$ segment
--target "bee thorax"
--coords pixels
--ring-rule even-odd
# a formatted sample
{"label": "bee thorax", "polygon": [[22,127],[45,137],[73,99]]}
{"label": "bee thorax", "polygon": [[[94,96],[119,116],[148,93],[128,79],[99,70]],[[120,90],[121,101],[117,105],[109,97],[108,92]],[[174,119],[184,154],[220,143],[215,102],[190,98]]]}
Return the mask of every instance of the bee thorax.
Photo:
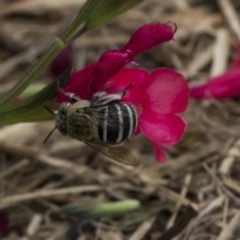
{"label": "bee thorax", "polygon": [[71,117],[68,117],[67,125],[67,129],[68,135],[72,137],[81,141],[89,141],[95,138],[97,138],[97,127],[93,120],[87,115],[83,114],[79,115],[76,115],[75,112],[74,112]]}

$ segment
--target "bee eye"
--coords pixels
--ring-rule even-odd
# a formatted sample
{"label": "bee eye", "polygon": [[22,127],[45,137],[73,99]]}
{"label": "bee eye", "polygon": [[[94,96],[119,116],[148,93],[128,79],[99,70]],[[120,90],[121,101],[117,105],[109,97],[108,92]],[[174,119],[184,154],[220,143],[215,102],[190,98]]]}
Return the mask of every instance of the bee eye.
{"label": "bee eye", "polygon": [[62,115],[65,115],[67,113],[68,109],[71,105],[72,104],[68,103],[65,102],[63,103],[59,106],[58,113]]}

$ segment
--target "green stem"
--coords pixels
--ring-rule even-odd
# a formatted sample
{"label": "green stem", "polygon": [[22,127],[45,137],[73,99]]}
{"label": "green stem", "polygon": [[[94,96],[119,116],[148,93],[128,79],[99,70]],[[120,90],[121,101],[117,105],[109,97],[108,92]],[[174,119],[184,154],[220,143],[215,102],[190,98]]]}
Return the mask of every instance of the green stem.
{"label": "green stem", "polygon": [[[115,16],[119,14],[130,7],[144,0],[121,0],[117,6],[114,0],[88,0],[78,12],[77,16],[75,18],[60,37],[55,39],[55,40],[51,46],[40,59],[34,67],[17,83],[15,85],[0,101],[0,108],[10,105],[15,98],[17,97],[43,72],[57,56],[66,45],[80,35],[89,29],[93,29],[102,25]],[[81,23],[83,25],[81,29],[80,27]],[[105,20],[101,20],[102,17]]]}
{"label": "green stem", "polygon": [[[80,9],[76,17],[75,18],[65,31],[60,38],[61,38],[64,43],[68,43],[71,39],[76,33],[80,26],[85,20],[87,17],[89,13],[92,9],[92,8],[98,3],[93,0],[94,1],[87,1],[83,7],[81,8]],[[95,0],[97,1],[99,0]]]}
{"label": "green stem", "polygon": [[91,8],[92,5],[94,5],[93,3],[89,4],[88,3],[84,5],[84,7],[80,9],[77,16],[65,31],[61,37],[60,38],[56,38],[52,45],[50,47],[40,59],[34,67],[18,82],[15,85],[1,100],[0,98],[0,106],[6,105],[11,102],[17,97],[42,73],[57,56],[65,46],[65,44],[76,32],[79,28],[80,24],[83,22]]}
{"label": "green stem", "polygon": [[43,84],[39,83],[41,84],[33,84],[31,85],[25,90],[21,93],[20,97],[25,98],[26,98],[35,94],[36,94],[43,89],[46,85],[47,84]]}
{"label": "green stem", "polygon": [[58,38],[56,38],[52,45],[40,59],[34,67],[29,71],[25,77],[18,82],[16,84],[1,100],[0,98],[0,106],[10,103],[16,98],[29,86],[31,82],[37,78],[48,66],[55,58],[61,51],[64,47],[65,46],[63,42]]}
{"label": "green stem", "polygon": [[127,212],[138,209],[140,207],[140,203],[138,200],[132,199],[128,199],[130,200],[121,201],[113,203],[105,203],[97,204],[92,212],[92,213],[97,214],[122,214],[125,212]]}

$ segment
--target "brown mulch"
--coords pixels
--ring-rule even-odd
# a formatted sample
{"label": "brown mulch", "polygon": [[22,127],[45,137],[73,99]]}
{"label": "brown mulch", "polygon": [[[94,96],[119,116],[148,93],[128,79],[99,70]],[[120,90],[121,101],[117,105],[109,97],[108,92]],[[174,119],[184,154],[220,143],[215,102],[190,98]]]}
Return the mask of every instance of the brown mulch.
{"label": "brown mulch", "polygon": [[[168,152],[168,161],[161,165],[155,162],[152,147],[144,135],[132,139],[128,146],[141,162],[139,167],[131,168],[114,163],[82,143],[63,136],[55,132],[46,144],[42,144],[45,137],[53,127],[54,122],[19,124],[0,128],[0,213],[7,217],[11,230],[8,235],[0,238],[4,240],[46,240],[65,239],[65,233],[70,229],[74,229],[76,219],[52,213],[67,204],[79,202],[92,203],[111,202],[130,199],[140,200],[141,208],[135,211],[115,216],[90,216],[91,226],[84,228],[81,221],[87,220],[80,216],[78,220],[80,231],[78,239],[129,240],[240,240],[240,132],[240,99],[198,101],[191,99],[188,110],[183,114],[188,123],[188,129],[182,140]],[[176,42],[166,43],[147,52],[136,59],[141,66],[149,70],[162,66],[174,68],[183,73],[189,81],[190,86],[201,83],[210,77],[220,74],[226,70],[236,56],[235,44],[240,38],[240,2],[236,0],[148,0],[112,21],[101,29],[86,34],[74,42],[75,69],[79,69],[96,60],[103,51],[119,47],[126,42],[132,32],[138,27],[147,22],[162,22],[175,21],[178,26]],[[0,1],[0,95],[4,94],[32,65],[41,54],[54,36],[70,21],[83,0],[29,0],[15,1]],[[50,75],[47,71],[36,81],[44,84],[53,80]],[[234,13],[227,14],[232,9]]]}

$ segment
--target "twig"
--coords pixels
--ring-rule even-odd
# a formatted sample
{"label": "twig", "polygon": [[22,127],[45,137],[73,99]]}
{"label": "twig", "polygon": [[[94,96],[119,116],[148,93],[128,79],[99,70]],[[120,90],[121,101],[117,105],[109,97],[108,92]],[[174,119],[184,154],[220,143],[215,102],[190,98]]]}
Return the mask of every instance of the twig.
{"label": "twig", "polygon": [[212,127],[226,134],[230,135],[234,137],[238,137],[240,136],[239,132],[235,131],[237,130],[230,129],[226,126],[222,125],[219,123],[211,119],[205,114],[200,114],[200,116],[203,120],[205,122]]}
{"label": "twig", "polygon": [[186,11],[189,10],[189,6],[187,1],[185,0],[173,0],[173,2],[178,9],[182,11]]}
{"label": "twig", "polygon": [[78,166],[78,165],[62,159],[49,156],[35,148],[22,146],[19,146],[15,144],[11,144],[6,142],[1,142],[0,140],[0,150],[15,155],[21,156],[26,158],[33,159],[40,162],[50,166],[53,167],[69,171],[75,174],[82,175],[87,172],[89,172],[87,168],[83,166]]}
{"label": "twig", "polygon": [[216,34],[216,41],[214,46],[213,57],[213,63],[211,68],[210,75],[212,77],[219,75],[225,72],[227,68],[228,64],[228,60],[230,49],[230,41],[229,32],[226,30],[228,29],[219,29]]}
{"label": "twig", "polygon": [[182,240],[189,239],[188,237],[193,228],[197,225],[197,224],[204,216],[209,215],[214,211],[220,207],[221,207],[224,201],[224,196],[221,196],[215,199],[209,204],[207,206],[205,209],[201,209],[200,213],[199,214],[196,219],[194,219],[192,223],[191,222],[189,226],[186,230],[185,236],[180,238]]}
{"label": "twig", "polygon": [[190,222],[192,219],[196,217],[198,212],[196,211],[197,210],[189,206],[181,218],[179,218],[179,219],[175,225],[170,228],[165,232],[163,233],[161,237],[156,240],[170,240],[172,239],[182,232]]}
{"label": "twig", "polygon": [[225,198],[223,197],[225,196],[221,196],[215,199],[208,205],[207,205],[205,209],[202,209],[198,217],[198,221],[205,216],[212,213],[214,211],[218,208],[222,206],[223,203]]}
{"label": "twig", "polygon": [[91,192],[102,191],[104,187],[97,185],[89,185],[87,186],[73,187],[58,189],[46,190],[42,190],[35,192],[22,194],[5,197],[0,200],[0,209],[6,208],[21,202],[43,198],[56,197],[54,196],[73,194],[77,194],[85,192]]}
{"label": "twig", "polygon": [[207,48],[206,49],[195,54],[194,58],[191,61],[189,65],[185,71],[184,75],[188,78],[193,76],[195,75],[203,68],[208,64],[210,63],[212,58],[213,54],[212,46]]}
{"label": "twig", "polygon": [[35,214],[32,218],[32,219],[27,228],[26,232],[27,236],[31,239],[35,236],[39,229],[41,225],[43,218],[44,217],[40,214]]}
{"label": "twig", "polygon": [[[177,202],[175,209],[170,219],[169,220],[167,225],[167,229],[173,226],[176,219],[179,211],[181,207],[181,202]],[[189,187],[190,181],[191,183],[192,176],[191,174],[187,174],[184,180],[184,184],[180,194],[181,197],[185,197],[187,193]]]}
{"label": "twig", "polygon": [[236,12],[232,5],[231,1],[229,0],[218,0],[219,6],[220,4],[221,9],[225,16],[229,24],[229,25],[240,41],[240,25],[238,17]]}
{"label": "twig", "polygon": [[240,149],[239,151],[240,145],[240,140],[237,140],[233,147],[230,148],[227,154],[227,157],[223,159],[223,160],[219,168],[219,172],[222,174],[226,175],[229,174],[230,170],[234,163],[236,159],[236,158],[240,156]]}
{"label": "twig", "polygon": [[30,161],[26,159],[23,160],[16,164],[3,171],[4,172],[0,173],[0,180],[8,176],[21,169],[22,168],[27,167],[25,166],[29,165]]}
{"label": "twig", "polygon": [[0,15],[4,15],[9,14],[13,12],[28,12],[28,11],[32,13],[34,11],[39,11],[39,9],[51,10],[55,10],[61,8],[61,9],[69,7],[77,8],[87,1],[85,0],[67,0],[69,1],[63,0],[50,0],[52,1],[44,0],[33,0],[35,1],[30,1],[24,2],[26,1],[15,2],[17,3],[7,5],[0,9]]}
{"label": "twig", "polygon": [[238,228],[239,230],[240,216],[240,212],[236,213],[234,217],[231,220],[228,225],[223,228],[220,234],[216,240],[220,240],[235,239],[234,236],[234,231]]}
{"label": "twig", "polygon": [[231,189],[239,194],[240,194],[240,187],[239,182],[237,182],[227,177],[224,177],[223,180],[223,184],[227,187]]}
{"label": "twig", "polygon": [[240,205],[240,199],[232,193],[232,192],[225,188],[225,186],[223,184],[211,170],[204,162],[203,165],[203,166],[208,173],[210,174],[217,185],[217,186],[221,188],[228,197],[235,201],[236,204]]}
{"label": "twig", "polygon": [[144,238],[147,233],[151,228],[153,224],[156,219],[156,217],[153,217],[143,222],[137,229],[130,237],[128,240],[139,240],[144,239]]}
{"label": "twig", "polygon": [[198,208],[197,204],[191,201],[186,198],[181,196],[173,191],[165,187],[164,186],[157,183],[150,178],[147,174],[141,173],[140,172],[139,177],[145,184],[146,184],[153,186],[161,192],[161,194],[162,194],[166,195],[169,199],[175,202],[178,202],[185,206],[189,206],[190,205],[195,208],[198,209]]}
{"label": "twig", "polygon": [[46,44],[43,44],[37,47],[35,46],[28,49],[22,52],[17,55],[12,57],[5,61],[6,62],[1,63],[0,68],[1,76],[0,81],[1,81],[10,73],[15,70],[15,68],[19,66],[19,64],[23,64],[35,62],[37,56],[43,53],[44,49],[46,49]]}

